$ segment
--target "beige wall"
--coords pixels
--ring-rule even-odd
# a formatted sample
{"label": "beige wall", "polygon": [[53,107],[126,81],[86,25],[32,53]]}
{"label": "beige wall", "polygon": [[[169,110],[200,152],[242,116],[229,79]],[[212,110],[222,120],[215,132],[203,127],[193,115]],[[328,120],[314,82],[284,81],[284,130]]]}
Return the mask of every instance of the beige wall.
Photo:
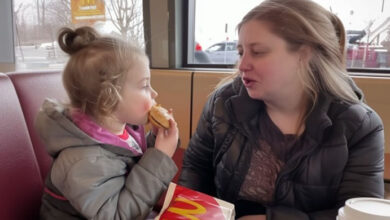
{"label": "beige wall", "polygon": [[179,133],[181,142],[181,147],[186,148],[188,144],[190,136],[190,116],[191,108],[190,110],[191,102],[191,71],[186,71],[164,70],[153,69],[151,72],[151,83],[153,88],[157,91],[159,95],[156,99],[157,102],[167,109],[172,108],[174,117],[178,124]]}
{"label": "beige wall", "polygon": [[362,89],[366,99],[367,104],[375,110],[381,117],[384,124],[385,138],[385,149],[386,153],[390,153],[390,98],[387,96],[390,96],[390,78],[382,78],[376,77],[378,78],[360,77],[353,77],[358,87]]}

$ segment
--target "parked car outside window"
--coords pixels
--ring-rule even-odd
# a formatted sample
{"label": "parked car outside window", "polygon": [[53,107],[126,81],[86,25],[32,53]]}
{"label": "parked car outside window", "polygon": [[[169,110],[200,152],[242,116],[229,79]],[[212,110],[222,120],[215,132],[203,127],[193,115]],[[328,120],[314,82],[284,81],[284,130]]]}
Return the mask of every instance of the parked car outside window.
{"label": "parked car outside window", "polygon": [[239,57],[237,49],[237,41],[225,41],[214,44],[205,50],[205,51],[209,58],[212,64],[234,64],[238,61]]}

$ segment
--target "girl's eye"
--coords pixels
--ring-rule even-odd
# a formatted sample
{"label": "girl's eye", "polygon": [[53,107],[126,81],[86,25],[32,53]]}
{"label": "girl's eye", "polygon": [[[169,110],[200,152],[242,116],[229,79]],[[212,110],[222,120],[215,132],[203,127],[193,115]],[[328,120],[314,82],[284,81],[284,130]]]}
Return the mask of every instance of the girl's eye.
{"label": "girl's eye", "polygon": [[146,82],[144,83],[142,88],[146,90],[148,90],[152,87],[151,86],[150,82]]}

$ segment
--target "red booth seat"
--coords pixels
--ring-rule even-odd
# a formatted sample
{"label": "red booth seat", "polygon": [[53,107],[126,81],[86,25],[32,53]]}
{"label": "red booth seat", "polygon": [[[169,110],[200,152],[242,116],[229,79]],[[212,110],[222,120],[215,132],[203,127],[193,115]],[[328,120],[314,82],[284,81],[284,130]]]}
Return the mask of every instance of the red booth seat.
{"label": "red booth seat", "polygon": [[38,219],[39,209],[43,183],[29,134],[20,103],[10,78],[4,74],[0,73],[0,92],[1,96],[0,115],[0,173],[1,177],[0,186],[0,219],[12,220]]}
{"label": "red booth seat", "polygon": [[[0,113],[0,173],[1,177],[0,186],[0,219],[9,220],[30,220],[39,219],[39,212],[45,177],[51,165],[52,161],[34,128],[34,121],[42,103],[45,98],[54,98],[63,102],[67,102],[66,94],[62,84],[61,75],[61,71],[47,71],[43,72],[24,72],[0,73],[0,92],[1,96]],[[180,170],[184,149],[178,149],[173,157]],[[177,182],[179,171],[173,181]]]}

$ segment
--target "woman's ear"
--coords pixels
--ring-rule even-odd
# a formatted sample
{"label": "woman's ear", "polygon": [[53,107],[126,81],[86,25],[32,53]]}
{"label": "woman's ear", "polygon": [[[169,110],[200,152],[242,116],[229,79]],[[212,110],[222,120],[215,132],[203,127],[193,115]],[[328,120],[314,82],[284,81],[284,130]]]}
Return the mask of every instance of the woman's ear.
{"label": "woman's ear", "polygon": [[299,50],[299,52],[300,60],[303,61],[307,63],[311,60],[312,56],[312,48],[307,45],[302,45]]}

